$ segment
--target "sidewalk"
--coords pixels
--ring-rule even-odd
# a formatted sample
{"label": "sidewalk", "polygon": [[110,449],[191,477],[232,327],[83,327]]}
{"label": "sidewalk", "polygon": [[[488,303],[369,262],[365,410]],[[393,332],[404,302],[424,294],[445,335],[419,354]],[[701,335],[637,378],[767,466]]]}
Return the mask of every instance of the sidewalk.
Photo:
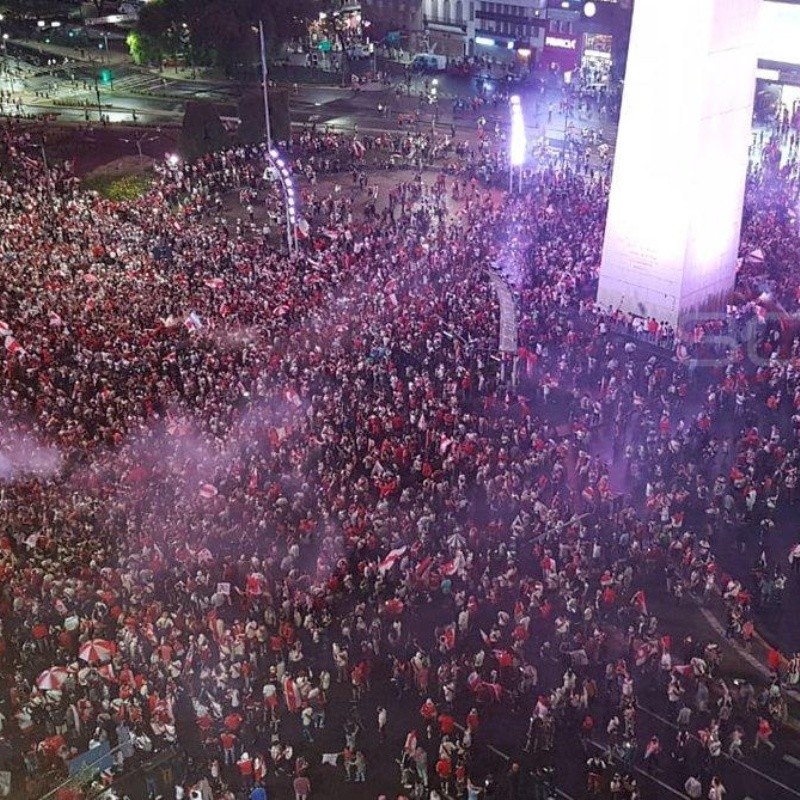
{"label": "sidewalk", "polygon": [[40,42],[36,40],[20,39],[10,39],[9,44],[43,55],[47,54],[71,61],[76,63],[93,64],[100,66],[117,66],[131,63],[129,53],[111,49],[104,51],[96,50],[89,48],[74,48]]}

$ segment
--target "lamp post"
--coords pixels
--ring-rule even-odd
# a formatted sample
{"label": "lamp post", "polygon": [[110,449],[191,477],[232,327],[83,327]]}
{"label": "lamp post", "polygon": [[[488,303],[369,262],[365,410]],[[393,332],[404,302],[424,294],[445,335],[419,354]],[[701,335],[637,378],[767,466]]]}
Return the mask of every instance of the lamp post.
{"label": "lamp post", "polygon": [[284,203],[286,223],[286,237],[287,247],[290,254],[296,250],[297,244],[296,228],[298,223],[297,210],[297,204],[294,185],[288,165],[278,150],[273,147],[267,149],[266,155],[269,162],[263,174],[263,179],[270,180],[272,171],[276,175],[280,184]]}
{"label": "lamp post", "polygon": [[[2,32],[2,71],[5,75],[9,85],[9,90],[13,90],[13,84],[8,70],[7,55],[7,42],[9,38],[9,34],[6,32]],[[5,16],[0,12],[0,25],[4,22]]]}
{"label": "lamp post", "polygon": [[433,106],[432,115],[432,145],[434,144],[433,139],[435,139],[435,129],[438,113],[438,78],[433,78],[431,82],[431,86],[429,94],[429,103]]}
{"label": "lamp post", "polygon": [[510,133],[509,168],[509,193],[513,192],[513,170],[516,166],[519,170],[519,187],[520,193],[522,188],[522,169],[525,160],[526,142],[525,124],[522,111],[520,95],[513,95],[510,99],[510,114],[511,118]]}
{"label": "lamp post", "polygon": [[95,73],[94,78],[94,85],[96,97],[97,107],[99,118],[99,120],[102,124],[103,118],[101,102],[99,87],[98,77]]}
{"label": "lamp post", "polygon": [[272,151],[272,143],[270,121],[270,116],[268,98],[268,80],[263,22],[259,21],[260,54],[262,75],[263,94],[265,121],[267,150]]}
{"label": "lamp post", "polygon": [[[570,104],[569,89],[567,89],[565,96],[564,119],[564,129],[562,141],[562,167],[566,167],[567,136],[568,134],[568,119]],[[572,71],[566,71],[564,74],[564,83],[567,88],[572,84]]]}

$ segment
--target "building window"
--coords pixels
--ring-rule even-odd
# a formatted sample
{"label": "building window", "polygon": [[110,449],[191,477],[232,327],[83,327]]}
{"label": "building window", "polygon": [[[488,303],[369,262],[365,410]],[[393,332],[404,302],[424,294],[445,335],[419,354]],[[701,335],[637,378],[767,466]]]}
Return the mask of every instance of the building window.
{"label": "building window", "polygon": [[431,16],[434,20],[439,18],[438,0],[431,0]]}
{"label": "building window", "polygon": [[450,0],[443,0],[443,18],[445,22],[450,22]]}
{"label": "building window", "polygon": [[455,9],[456,18],[456,22],[460,24],[463,23],[463,0],[456,0]]}

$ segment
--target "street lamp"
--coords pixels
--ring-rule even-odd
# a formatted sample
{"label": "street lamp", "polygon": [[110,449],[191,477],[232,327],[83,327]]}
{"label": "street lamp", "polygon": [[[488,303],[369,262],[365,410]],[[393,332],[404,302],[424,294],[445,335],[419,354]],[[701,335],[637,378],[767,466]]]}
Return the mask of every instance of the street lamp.
{"label": "street lamp", "polygon": [[511,121],[509,163],[509,193],[513,188],[513,170],[516,166],[519,170],[519,187],[521,192],[522,184],[522,169],[525,160],[526,146],[526,138],[524,118],[522,113],[521,100],[517,94],[510,97],[510,109]]}
{"label": "street lamp", "polygon": [[289,253],[293,253],[297,246],[297,236],[296,231],[298,223],[297,206],[294,183],[287,163],[282,157],[280,152],[275,147],[269,147],[265,150],[268,162],[263,175],[264,180],[269,180],[273,174],[277,175],[284,201],[286,221],[286,240]]}

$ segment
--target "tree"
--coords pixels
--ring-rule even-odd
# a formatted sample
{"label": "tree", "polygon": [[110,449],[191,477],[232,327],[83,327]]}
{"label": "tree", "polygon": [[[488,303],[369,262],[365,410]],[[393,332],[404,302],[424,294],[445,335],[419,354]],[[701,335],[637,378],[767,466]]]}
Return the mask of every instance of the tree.
{"label": "tree", "polygon": [[[240,123],[237,135],[238,141],[243,144],[255,143],[265,140],[265,122],[263,96],[263,91],[253,91],[243,96],[238,105],[238,112]],[[289,95],[287,89],[275,89],[269,91],[270,126],[273,142],[290,141],[290,132]]]}
{"label": "tree", "polygon": [[179,149],[183,157],[188,161],[192,161],[207,153],[222,149],[228,145],[228,138],[218,112],[214,106],[207,103],[193,101],[187,103],[182,126]]}
{"label": "tree", "polygon": [[132,59],[136,65],[159,64],[163,61],[164,54],[158,41],[152,37],[132,30],[125,39]]}
{"label": "tree", "polygon": [[196,64],[214,64],[230,74],[243,72],[242,66],[258,64],[257,23],[262,20],[265,26],[267,45],[270,53],[276,54],[289,39],[305,35],[308,20],[317,14],[320,6],[318,0],[153,0],[142,8],[136,27],[136,33],[150,38],[152,47],[176,56],[182,54]]}

